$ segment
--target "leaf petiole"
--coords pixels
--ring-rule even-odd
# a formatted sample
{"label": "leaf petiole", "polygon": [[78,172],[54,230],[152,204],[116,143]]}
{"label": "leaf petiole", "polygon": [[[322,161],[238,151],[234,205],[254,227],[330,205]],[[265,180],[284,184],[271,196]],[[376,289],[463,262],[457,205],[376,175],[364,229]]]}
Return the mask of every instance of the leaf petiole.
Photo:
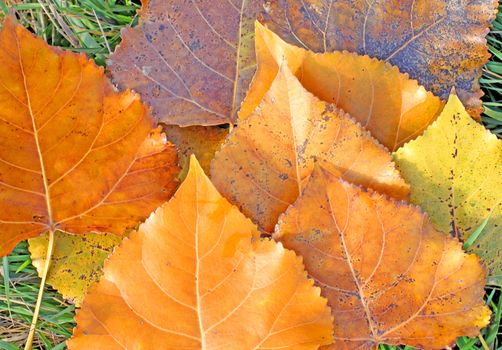
{"label": "leaf petiole", "polygon": [[36,304],[29,332],[24,349],[25,350],[31,350],[36,328],[37,323],[40,311],[43,298],[44,290],[52,256],[54,245],[54,231],[50,229],[49,234],[49,239],[46,257],[41,281],[40,285]]}

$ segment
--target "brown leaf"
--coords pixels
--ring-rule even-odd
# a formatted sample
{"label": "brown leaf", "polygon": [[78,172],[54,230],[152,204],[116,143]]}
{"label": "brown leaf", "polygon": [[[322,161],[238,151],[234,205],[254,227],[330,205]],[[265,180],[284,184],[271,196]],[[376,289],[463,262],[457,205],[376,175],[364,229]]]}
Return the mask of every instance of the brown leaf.
{"label": "brown leaf", "polygon": [[264,23],[289,42],[317,52],[345,50],[381,59],[399,67],[400,70],[407,73],[435,94],[446,100],[452,87],[456,87],[457,92],[474,117],[478,118],[483,109],[479,98],[483,95],[478,82],[484,65],[489,57],[485,37],[488,33],[491,21],[495,19],[498,8],[498,0],[461,1],[455,0],[335,0],[275,0],[268,2]]}
{"label": "brown leaf", "polygon": [[405,74],[401,74],[397,68],[385,62],[346,52],[339,52],[319,54],[288,44],[272,32],[256,22],[256,41],[258,68],[246,98],[243,103],[239,112],[239,119],[245,119],[258,105],[277,74],[280,65],[285,61],[291,70],[298,78],[306,89],[321,99],[334,104],[348,113],[370,131],[374,137],[391,150],[420,135],[425,128],[436,118],[442,107],[441,101]]}
{"label": "brown leaf", "polygon": [[153,114],[158,120],[168,124],[176,124],[181,126],[200,125],[212,125],[235,122],[236,112],[244,96],[255,69],[255,57],[253,41],[253,25],[256,15],[262,8],[262,0],[250,1],[242,0],[237,2],[233,1],[189,0],[181,2],[177,0],[150,0],[141,15],[140,24],[135,28],[124,29],[122,33],[123,41],[107,63],[115,81],[122,88],[130,88],[140,93],[145,101],[153,107]]}
{"label": "brown leaf", "polygon": [[152,121],[137,95],[129,91],[120,94],[113,92],[101,69],[83,56],[49,47],[44,41],[35,37],[10,17],[5,20],[0,36],[0,77],[0,103],[2,107],[0,114],[0,255],[6,254],[21,240],[36,236],[48,230],[58,230],[76,233],[95,231],[120,234],[126,229],[134,226],[171,195],[176,185],[175,177],[177,172],[175,149],[156,128],[152,132]]}
{"label": "brown leaf", "polygon": [[477,256],[465,254],[457,240],[435,230],[427,217],[419,208],[389,199],[379,193],[363,190],[342,180],[319,168],[311,176],[311,181],[301,196],[280,219],[274,238],[303,256],[307,270],[321,287],[331,306],[334,319],[335,343],[326,349],[370,349],[380,343],[403,344],[426,349],[441,349],[451,345],[459,335],[476,336],[480,328],[489,324],[490,312],[483,302],[485,271]]}
{"label": "brown leaf", "polygon": [[409,191],[408,185],[401,179],[387,150],[375,140],[358,124],[342,111],[327,103],[320,100],[305,90],[284,64],[258,108],[231,133],[211,164],[211,174],[213,182],[225,197],[238,204],[243,212],[268,232],[272,231],[279,215],[297,198],[314,167],[316,161],[323,163],[330,169],[341,170],[347,179],[378,189],[398,198],[406,198]]}
{"label": "brown leaf", "polygon": [[128,349],[237,349],[241,350],[283,348],[313,350],[332,341],[331,315],[325,299],[319,296],[320,290],[312,286],[313,282],[307,278],[300,258],[273,241],[259,239],[256,227],[220,195],[203,172],[193,156],[189,173],[173,198],[161,207],[134,233],[118,247],[105,265],[104,278],[91,289],[77,315],[77,325],[73,337],[68,343],[69,349],[101,350]]}
{"label": "brown leaf", "polygon": [[197,158],[203,170],[208,173],[210,168],[210,164],[212,160],[228,134],[228,128],[223,128],[215,126],[209,127],[196,126],[188,127],[181,127],[173,125],[163,125],[163,130],[167,136],[167,140],[175,144],[178,152],[179,164],[182,170],[178,177],[182,181],[188,172],[190,155],[194,154]]}

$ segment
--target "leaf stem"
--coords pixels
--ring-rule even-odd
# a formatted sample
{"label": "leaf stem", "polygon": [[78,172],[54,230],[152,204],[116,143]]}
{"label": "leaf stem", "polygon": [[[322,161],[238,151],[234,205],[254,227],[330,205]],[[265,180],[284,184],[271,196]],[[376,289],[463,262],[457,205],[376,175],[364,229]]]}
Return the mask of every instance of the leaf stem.
{"label": "leaf stem", "polygon": [[488,345],[482,335],[480,334],[478,337],[478,338],[480,341],[484,350],[490,350]]}
{"label": "leaf stem", "polygon": [[29,332],[24,349],[25,350],[31,350],[36,328],[37,323],[41,307],[44,291],[46,280],[50,266],[54,245],[54,231],[50,229],[49,234],[49,239],[44,267],[44,269],[41,277],[41,281],[40,285],[36,304]]}

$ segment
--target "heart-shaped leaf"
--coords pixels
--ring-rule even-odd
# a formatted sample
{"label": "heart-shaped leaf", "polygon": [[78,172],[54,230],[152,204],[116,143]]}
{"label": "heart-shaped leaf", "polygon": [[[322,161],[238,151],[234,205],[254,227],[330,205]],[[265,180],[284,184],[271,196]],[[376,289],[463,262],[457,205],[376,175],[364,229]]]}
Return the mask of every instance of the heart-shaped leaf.
{"label": "heart-shaped leaf", "polygon": [[334,318],[335,343],[325,349],[374,349],[379,343],[404,344],[424,349],[442,349],[453,344],[456,337],[463,335],[476,336],[481,328],[489,324],[490,312],[483,302],[485,271],[476,255],[466,255],[458,241],[434,229],[426,216],[419,208],[389,199],[384,195],[352,185],[318,167],[303,194],[280,219],[274,238],[303,256],[307,270],[321,288],[324,296],[328,298]]}
{"label": "heart-shaped leaf", "polygon": [[331,105],[320,100],[305,90],[284,64],[259,107],[232,132],[211,164],[211,175],[215,186],[229,199],[240,206],[243,212],[260,225],[265,231],[272,232],[279,216],[298,196],[312,172],[315,162],[324,163],[326,168],[342,170],[346,177],[352,181],[381,190],[395,197],[403,199],[407,197],[409,189],[396,170],[389,153],[358,124],[342,111]]}
{"label": "heart-shaped leaf", "polygon": [[239,112],[239,119],[245,119],[256,108],[271,85],[281,65],[285,62],[307,90],[323,100],[334,104],[352,116],[371,132],[374,137],[391,150],[418,136],[438,115],[442,106],[439,99],[427,91],[415,81],[408,78],[407,74],[401,74],[397,68],[385,62],[346,52],[339,52],[319,54],[288,44],[271,31],[256,22],[256,47],[258,67],[248,93]]}
{"label": "heart-shaped leaf", "polygon": [[471,250],[483,258],[489,270],[489,281],[502,286],[502,141],[483,127],[471,119],[457,96],[452,95],[439,118],[425,131],[424,135],[401,148],[393,155],[404,177],[411,185],[411,202],[421,206],[427,212],[438,229],[464,240],[468,239],[473,232],[488,219],[487,223],[480,235],[471,246]]}
{"label": "heart-shaped leaf", "polygon": [[105,265],[103,279],[91,289],[77,315],[77,326],[68,345],[70,350],[82,349],[105,350],[124,349],[237,349],[248,350],[288,348],[313,350],[332,341],[331,315],[325,299],[319,296],[320,291],[307,278],[300,258],[277,243],[269,240],[260,240],[257,228],[217,192],[196,161],[192,156],[189,174],[172,199],[161,207],[117,248]]}
{"label": "heart-shaped leaf", "polygon": [[113,91],[102,70],[84,56],[49,47],[44,41],[34,36],[9,17],[4,22],[0,37],[0,107],[0,255],[5,255],[21,240],[37,236],[49,230],[59,230],[79,234],[94,231],[122,234],[125,229],[133,227],[172,194],[177,184],[175,178],[178,171],[174,146],[168,144],[158,128],[152,131],[152,121],[137,94],[127,91],[119,94]]}

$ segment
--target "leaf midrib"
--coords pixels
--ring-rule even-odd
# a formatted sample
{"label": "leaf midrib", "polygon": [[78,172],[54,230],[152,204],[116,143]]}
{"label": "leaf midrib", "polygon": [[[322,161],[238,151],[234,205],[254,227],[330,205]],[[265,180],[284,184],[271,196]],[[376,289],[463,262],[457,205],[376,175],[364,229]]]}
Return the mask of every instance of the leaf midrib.
{"label": "leaf midrib", "polygon": [[48,229],[52,231],[54,230],[54,226],[52,209],[49,197],[50,197],[50,193],[48,181],[46,173],[44,161],[41,150],[35,118],[31,104],[31,100],[27,84],[27,78],[25,72],[20,48],[19,39],[16,32],[15,38],[18,54],[20,70],[23,78],[23,85],[27,100],[27,105],[32,123],[33,133],[36,145],[37,152],[39,159],[40,164],[45,196],[44,196],[46,204],[47,209],[48,221]]}

